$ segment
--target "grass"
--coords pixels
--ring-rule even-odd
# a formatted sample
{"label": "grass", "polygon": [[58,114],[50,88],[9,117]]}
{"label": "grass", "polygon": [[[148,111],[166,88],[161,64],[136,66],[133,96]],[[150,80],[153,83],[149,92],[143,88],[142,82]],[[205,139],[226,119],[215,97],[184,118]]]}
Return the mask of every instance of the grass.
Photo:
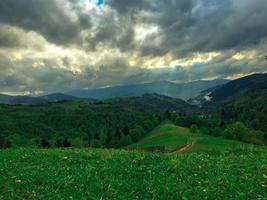
{"label": "grass", "polygon": [[266,151],[251,151],[215,153],[165,154],[158,154],[131,152],[120,150],[71,149],[65,150],[55,149],[45,150],[23,149],[0,150],[0,199],[108,199],[116,199],[120,200],[131,199],[181,199],[185,200],[190,199],[194,200],[205,199],[267,199],[267,160]]}
{"label": "grass", "polygon": [[199,133],[195,134],[191,133],[189,129],[187,128],[180,127],[168,122],[166,122],[161,125],[152,131],[144,138],[139,142],[129,146],[131,148],[144,148],[159,146],[164,146],[168,150],[172,150],[178,147],[184,146],[190,141],[194,141],[194,146],[188,151],[191,152],[216,151],[239,150],[251,148],[258,148],[250,145],[240,142],[232,140],[227,140],[222,138],[218,138]]}
{"label": "grass", "polygon": [[130,148],[146,148],[156,146],[163,146],[167,149],[171,150],[184,145],[189,141],[190,137],[190,133],[188,129],[176,126],[170,123],[165,123],[155,129],[151,132],[144,138],[136,144],[130,145]]}
{"label": "grass", "polygon": [[215,199],[256,199],[263,200],[267,199],[267,148],[257,148],[234,141],[197,134],[190,133],[188,129],[175,126],[169,123],[164,123],[149,134],[135,146],[143,147],[163,145],[170,149],[186,144],[190,140],[194,140],[196,144],[188,153],[178,154],[156,154],[141,152],[131,152],[123,150],[85,149],[50,149],[46,150],[34,149],[10,149],[0,151],[0,199],[78,199],[107,200],[114,199],[118,200],[133,199],[163,199],[174,200],[179,199],[184,200]]}

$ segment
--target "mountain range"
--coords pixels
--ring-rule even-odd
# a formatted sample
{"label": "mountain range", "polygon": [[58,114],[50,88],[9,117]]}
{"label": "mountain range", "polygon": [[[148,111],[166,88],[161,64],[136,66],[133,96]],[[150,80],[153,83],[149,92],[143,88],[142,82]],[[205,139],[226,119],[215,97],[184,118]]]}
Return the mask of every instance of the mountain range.
{"label": "mountain range", "polygon": [[200,92],[209,88],[224,84],[229,80],[219,79],[217,80],[212,80],[208,81],[206,80],[202,80],[186,83],[179,84],[167,81],[162,81],[147,83],[131,85],[118,86],[112,87],[92,89],[80,89],[72,91],[66,92],[65,94],[81,98],[91,98],[95,99],[102,100],[119,97],[124,97],[141,96],[145,94],[154,93],[181,99],[185,101],[189,99],[197,96]]}
{"label": "mountain range", "polygon": [[117,86],[104,88],[90,89],[83,89],[75,90],[63,93],[54,93],[42,96],[35,97],[29,96],[9,96],[0,94],[0,104],[24,104],[29,105],[44,104],[65,101],[101,101],[109,99],[119,99],[123,97],[141,97],[147,94],[157,94],[187,101],[191,104],[205,106],[226,100],[229,98],[249,89],[262,82],[267,81],[267,74],[261,73],[263,74],[255,74],[231,81],[222,79],[212,80],[211,81],[203,80],[179,84],[167,81],[163,81],[131,85]]}

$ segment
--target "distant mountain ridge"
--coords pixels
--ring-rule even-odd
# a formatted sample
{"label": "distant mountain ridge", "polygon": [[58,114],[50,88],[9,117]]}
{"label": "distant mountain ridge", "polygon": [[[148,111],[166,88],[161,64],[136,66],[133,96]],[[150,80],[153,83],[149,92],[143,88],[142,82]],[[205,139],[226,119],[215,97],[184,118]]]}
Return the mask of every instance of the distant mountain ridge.
{"label": "distant mountain ridge", "polygon": [[124,97],[141,96],[145,94],[157,93],[163,95],[181,99],[183,100],[187,100],[193,97],[198,96],[200,92],[209,88],[224,84],[229,80],[219,79],[218,80],[206,81],[203,80],[186,83],[179,84],[167,81],[160,81],[156,82],[139,84],[131,85],[117,86],[104,88],[90,89],[81,89],[70,91],[63,94],[74,96],[81,98],[90,98],[102,100],[114,98],[119,97]]}
{"label": "distant mountain ridge", "polygon": [[201,93],[202,94],[195,98],[191,99],[190,100],[189,102],[194,104],[207,105],[220,102],[228,99],[229,98],[234,96],[240,94],[240,93],[252,88],[256,85],[263,82],[267,81],[267,74],[265,73],[258,73],[256,74],[250,75],[242,78],[231,81],[223,85],[212,88],[209,89],[201,92]]}
{"label": "distant mountain ridge", "polygon": [[140,97],[146,94],[157,94],[171,97],[181,99],[185,101],[191,98],[199,95],[201,91],[224,84],[228,82],[228,80],[220,79],[208,81],[202,80],[179,84],[167,81],[160,81],[149,83],[131,85],[117,86],[105,88],[89,89],[83,89],[71,91],[63,93],[54,93],[42,96],[16,96],[0,95],[0,104],[12,104],[10,105],[18,104],[33,105],[40,104],[44,104],[53,102],[68,101],[80,100],[89,101],[93,101],[110,99],[124,97]]}
{"label": "distant mountain ridge", "polygon": [[9,104],[13,105],[18,104],[26,104],[24,105],[31,104],[41,104],[46,103],[46,101],[40,98],[38,98],[27,96],[12,96],[0,94],[0,103],[3,104]]}
{"label": "distant mountain ridge", "polygon": [[[53,93],[55,94],[51,94],[43,96],[36,97],[26,96],[12,96],[0,94],[0,104],[16,105],[35,105],[51,103],[57,102],[66,101],[83,100],[80,98],[75,97],[68,95],[67,95],[60,93]],[[94,101],[91,99],[82,99],[88,101]]]}

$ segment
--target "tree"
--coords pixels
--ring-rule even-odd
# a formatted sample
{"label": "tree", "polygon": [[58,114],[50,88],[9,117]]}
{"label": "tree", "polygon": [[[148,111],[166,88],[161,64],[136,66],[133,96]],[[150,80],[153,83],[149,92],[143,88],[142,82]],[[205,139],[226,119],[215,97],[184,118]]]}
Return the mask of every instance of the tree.
{"label": "tree", "polygon": [[56,141],[55,146],[59,148],[62,147],[62,139],[61,138],[57,138]]}
{"label": "tree", "polygon": [[132,139],[136,142],[142,138],[145,134],[145,132],[143,128],[144,127],[138,126],[134,127],[136,128],[130,130],[130,135]]}
{"label": "tree", "polygon": [[41,147],[44,148],[50,148],[51,146],[48,140],[44,138],[42,138],[41,141]]}
{"label": "tree", "polygon": [[5,147],[5,141],[4,136],[3,138],[0,134],[0,149],[6,148]]}
{"label": "tree", "polygon": [[56,143],[56,147],[66,148],[71,147],[71,144],[67,138],[61,139],[63,138],[57,138]]}
{"label": "tree", "polygon": [[72,146],[68,139],[66,138],[65,138],[62,143],[62,147],[63,147],[67,148]]}
{"label": "tree", "polygon": [[223,134],[227,139],[233,139],[242,140],[242,138],[250,135],[250,131],[249,128],[248,128],[241,122],[235,122],[235,123],[228,125]]}
{"label": "tree", "polygon": [[102,145],[99,139],[93,139],[90,144],[91,147],[97,148],[101,148],[102,146]]}
{"label": "tree", "polygon": [[13,147],[28,147],[28,145],[30,141],[29,139],[25,138],[25,137],[18,134],[15,134],[11,136],[11,143]]}
{"label": "tree", "polygon": [[72,145],[75,147],[85,147],[86,146],[86,142],[81,138],[79,137],[77,137],[71,141]]}
{"label": "tree", "polygon": [[122,130],[123,134],[125,135],[129,135],[129,129],[127,125],[125,125]]}
{"label": "tree", "polygon": [[124,147],[129,145],[133,143],[133,141],[130,135],[122,135],[120,140],[119,143],[119,147]]}
{"label": "tree", "polygon": [[143,123],[143,128],[144,126],[145,131],[149,132],[150,130],[154,128],[154,126],[153,122],[149,120],[145,120]]}
{"label": "tree", "polygon": [[218,137],[222,135],[223,130],[218,126],[219,127],[216,127],[212,129],[211,128],[210,134],[216,137]]}
{"label": "tree", "polygon": [[196,133],[198,132],[198,126],[196,124],[192,124],[194,125],[191,125],[190,130],[190,132],[195,134]]}
{"label": "tree", "polygon": [[170,119],[171,118],[171,114],[169,110],[166,110],[164,114],[165,119]]}
{"label": "tree", "polygon": [[106,146],[107,136],[104,132],[101,132],[99,138],[99,140],[102,146]]}
{"label": "tree", "polygon": [[119,127],[116,127],[115,135],[118,139],[119,140],[120,140],[121,134],[121,129],[120,131]]}

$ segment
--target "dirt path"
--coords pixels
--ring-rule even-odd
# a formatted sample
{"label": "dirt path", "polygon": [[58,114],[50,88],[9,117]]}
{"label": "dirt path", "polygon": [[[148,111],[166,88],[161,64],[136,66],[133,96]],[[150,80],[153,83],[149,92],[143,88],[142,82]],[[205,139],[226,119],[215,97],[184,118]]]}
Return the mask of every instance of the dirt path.
{"label": "dirt path", "polygon": [[179,147],[169,153],[181,153],[185,152],[189,150],[195,145],[195,141],[194,140],[188,143],[188,144],[181,147]]}

